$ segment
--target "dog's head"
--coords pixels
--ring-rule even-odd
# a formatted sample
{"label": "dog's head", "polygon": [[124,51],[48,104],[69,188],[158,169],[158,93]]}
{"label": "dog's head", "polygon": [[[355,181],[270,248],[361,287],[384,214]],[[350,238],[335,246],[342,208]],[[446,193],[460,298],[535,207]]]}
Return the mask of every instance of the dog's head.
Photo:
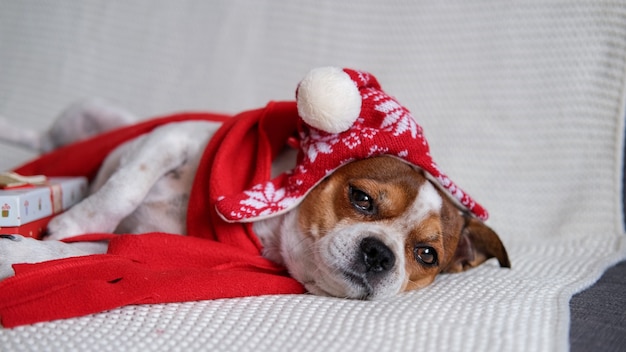
{"label": "dog's head", "polygon": [[[458,272],[477,265],[495,256],[502,266],[510,266],[507,254],[498,236],[479,219],[487,220],[488,212],[449,178],[432,159],[423,130],[408,110],[383,90],[375,77],[367,72],[333,67],[312,69],[299,84],[296,93],[297,112],[281,116],[294,122],[298,138],[292,140],[299,150],[295,167],[265,182],[258,183],[241,193],[219,197],[215,208],[224,220],[232,222],[261,222],[255,228],[265,246],[264,255],[287,266],[292,276],[304,284],[311,293],[357,298],[378,298],[426,286],[441,272]],[[274,236],[270,224],[280,227],[279,236]]]}
{"label": "dog's head", "polygon": [[298,236],[291,236],[290,243],[283,243],[283,259],[293,276],[303,282],[309,291],[315,294],[364,299],[376,299],[427,286],[441,272],[460,272],[476,266],[495,256],[502,267],[510,267],[507,253],[498,235],[481,221],[461,211],[441,190],[428,180],[423,171],[393,157],[380,156],[350,163],[337,170],[313,189],[298,208]]}

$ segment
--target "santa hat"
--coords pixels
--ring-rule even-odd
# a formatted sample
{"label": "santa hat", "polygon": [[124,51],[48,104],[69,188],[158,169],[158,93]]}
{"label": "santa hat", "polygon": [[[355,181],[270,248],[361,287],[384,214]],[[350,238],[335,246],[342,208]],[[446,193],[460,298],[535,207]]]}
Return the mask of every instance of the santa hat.
{"label": "santa hat", "polygon": [[393,156],[425,171],[451,198],[481,219],[488,219],[487,211],[449,179],[438,167],[429,153],[429,147],[422,130],[408,110],[383,91],[375,77],[367,72],[331,67],[323,67],[311,70],[300,83],[296,91],[298,115],[299,151],[296,167],[267,182],[255,185],[242,193],[219,198],[216,207],[217,211],[224,220],[231,222],[248,222],[273,217],[295,208],[316,185],[338,168],[353,161],[383,155]]}

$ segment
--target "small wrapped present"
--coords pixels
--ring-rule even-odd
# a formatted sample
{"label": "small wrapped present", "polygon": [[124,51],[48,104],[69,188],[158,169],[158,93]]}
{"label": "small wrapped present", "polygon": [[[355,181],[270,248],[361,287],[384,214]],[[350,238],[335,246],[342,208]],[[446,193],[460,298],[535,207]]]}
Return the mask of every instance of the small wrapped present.
{"label": "small wrapped present", "polygon": [[87,179],[83,177],[58,177],[32,176],[26,177],[13,173],[1,173],[0,178],[0,234],[17,234],[40,239],[43,235],[47,224],[53,216],[67,209],[81,200],[87,195]]}

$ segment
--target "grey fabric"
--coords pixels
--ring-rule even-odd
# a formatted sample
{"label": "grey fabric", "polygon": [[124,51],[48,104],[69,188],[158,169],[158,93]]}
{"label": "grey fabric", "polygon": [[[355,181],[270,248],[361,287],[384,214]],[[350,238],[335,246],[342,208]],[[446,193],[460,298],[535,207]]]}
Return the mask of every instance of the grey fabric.
{"label": "grey fabric", "polygon": [[626,261],[623,261],[605,272],[601,279],[590,288],[578,294],[574,295],[570,303],[571,313],[570,346],[572,351],[626,351]]}
{"label": "grey fabric", "polygon": [[[601,278],[592,287],[573,296],[570,302],[571,315],[570,336],[570,348],[572,352],[601,351],[626,351],[626,260],[608,269]],[[626,210],[626,158],[622,166],[624,171],[622,175],[622,211]],[[626,222],[622,225],[626,228]]]}

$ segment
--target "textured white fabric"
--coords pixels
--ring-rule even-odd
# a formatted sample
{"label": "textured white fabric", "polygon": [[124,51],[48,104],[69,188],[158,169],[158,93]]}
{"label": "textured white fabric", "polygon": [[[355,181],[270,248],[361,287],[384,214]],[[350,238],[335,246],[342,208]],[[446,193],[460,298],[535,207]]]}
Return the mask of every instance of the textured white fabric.
{"label": "textured white fabric", "polygon": [[[385,90],[409,108],[424,128],[435,159],[445,172],[491,212],[489,223],[499,232],[511,256],[513,270],[499,269],[494,261],[464,274],[442,276],[429,288],[381,302],[363,302],[307,296],[274,296],[162,305],[127,307],[87,317],[0,330],[0,350],[264,350],[325,350],[555,351],[568,349],[569,301],[571,295],[593,283],[609,265],[626,256],[620,201],[626,74],[626,4],[622,1],[385,1],[115,1],[0,1],[0,113],[17,123],[43,130],[58,111],[79,97],[104,96],[146,117],[181,110],[240,111],[261,106],[271,99],[293,99],[296,84],[310,68],[323,65],[345,66],[373,71]],[[0,169],[9,168],[31,156],[12,147],[0,147]]]}

